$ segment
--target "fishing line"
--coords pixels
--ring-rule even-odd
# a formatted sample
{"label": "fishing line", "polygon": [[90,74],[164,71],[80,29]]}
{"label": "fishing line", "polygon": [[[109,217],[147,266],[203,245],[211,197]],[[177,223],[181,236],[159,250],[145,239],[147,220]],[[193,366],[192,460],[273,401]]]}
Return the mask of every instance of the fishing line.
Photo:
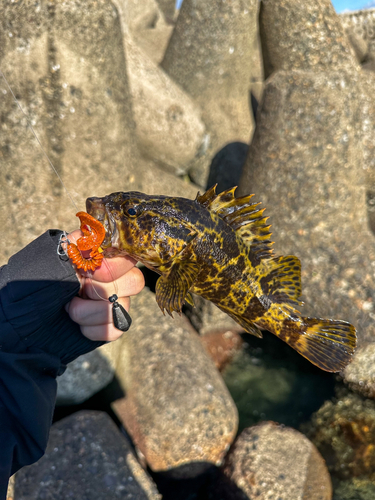
{"label": "fishing line", "polygon": [[3,79],[16,104],[22,113],[25,118],[30,129],[33,135],[40,147],[43,154],[47,160],[51,168],[58,178],[65,191],[72,203],[77,212],[78,208],[63,181],[46,152],[41,143],[31,123],[31,121],[26,113],[23,109],[15,95],[12,90],[4,74],[0,68],[0,75]]}
{"label": "fishing line", "polygon": [[[124,331],[128,330],[132,321],[130,316],[124,308],[117,301],[118,286],[111,269],[111,268],[104,258],[103,261],[112,279],[114,286],[115,293],[107,299],[101,296],[96,289],[92,277],[92,272],[88,272],[93,289],[100,300],[109,301],[112,305],[112,310],[114,326],[118,329]],[[28,125],[44,156],[47,160],[51,168],[57,177],[64,189],[75,209],[78,213],[78,208],[71,195],[48,155],[42,145],[42,144],[33,127],[30,119],[18,100],[14,93],[1,69],[0,70],[0,75],[5,83],[17,106],[26,120]]]}

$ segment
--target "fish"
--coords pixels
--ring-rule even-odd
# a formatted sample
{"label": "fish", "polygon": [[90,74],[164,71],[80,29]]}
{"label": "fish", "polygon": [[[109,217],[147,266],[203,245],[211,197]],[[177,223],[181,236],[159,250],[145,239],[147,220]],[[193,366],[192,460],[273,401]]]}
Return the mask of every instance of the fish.
{"label": "fish", "polygon": [[103,197],[91,197],[86,200],[86,211],[105,226],[105,237],[101,246],[105,257],[129,255],[160,275],[156,284],[156,300],[161,310],[173,316],[173,311],[181,314],[183,303],[194,304],[192,294],[196,294],[210,301],[232,318],[247,332],[258,337],[262,337],[262,330],[267,330],[281,339],[316,366],[328,372],[340,372],[348,365],[356,348],[356,328],[348,322],[339,320],[303,317],[298,308],[303,305],[300,299],[302,293],[300,260],[295,255],[279,256],[273,254],[270,227],[259,203],[254,203],[251,195],[235,198],[235,187],[217,194],[215,185],[203,194],[198,193],[195,200],[157,195],[149,195],[134,191],[113,193]]}

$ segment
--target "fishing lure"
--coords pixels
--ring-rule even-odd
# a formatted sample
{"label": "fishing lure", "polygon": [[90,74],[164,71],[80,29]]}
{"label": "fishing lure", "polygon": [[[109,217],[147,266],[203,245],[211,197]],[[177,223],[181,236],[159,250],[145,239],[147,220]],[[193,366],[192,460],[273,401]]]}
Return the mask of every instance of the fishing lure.
{"label": "fishing lure", "polygon": [[[77,245],[68,241],[67,248],[67,253],[72,262],[76,265],[77,269],[82,269],[85,271],[92,271],[101,266],[104,257],[102,252],[101,246],[105,237],[105,227],[96,219],[85,212],[79,212],[75,215],[80,218],[81,224],[80,228],[84,235],[77,240]],[[131,327],[132,320],[129,314],[118,301],[118,296],[114,294],[107,299],[112,305],[112,313],[114,326],[118,329],[125,332]],[[89,258],[85,258],[82,254],[81,251],[90,251]]]}
{"label": "fishing lure", "polygon": [[[105,228],[100,222],[90,215],[85,212],[79,212],[75,215],[80,218],[81,224],[80,228],[84,235],[78,239],[76,244],[68,241],[67,248],[67,253],[72,262],[75,264],[78,269],[83,269],[85,272],[89,270],[92,271],[101,266],[104,257],[102,252],[101,245],[103,243],[105,236]],[[81,252],[90,251],[89,257],[84,257]]]}

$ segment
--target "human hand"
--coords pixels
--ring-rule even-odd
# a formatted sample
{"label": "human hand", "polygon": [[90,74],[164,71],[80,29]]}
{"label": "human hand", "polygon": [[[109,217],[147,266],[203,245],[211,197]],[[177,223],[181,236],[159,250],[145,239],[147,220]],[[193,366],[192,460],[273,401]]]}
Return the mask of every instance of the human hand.
{"label": "human hand", "polygon": [[[107,298],[114,294],[118,296],[118,301],[128,312],[130,307],[130,296],[138,294],[144,288],[144,278],[142,272],[135,267],[136,261],[130,257],[124,256],[104,259],[102,265],[93,272],[85,272],[81,269],[76,272],[81,284],[80,297],[74,297],[65,307],[71,319],[80,325],[81,333],[91,340],[113,341],[121,336],[122,332],[113,326],[112,305]],[[75,242],[83,233],[79,230],[75,230],[67,236],[70,241]]]}

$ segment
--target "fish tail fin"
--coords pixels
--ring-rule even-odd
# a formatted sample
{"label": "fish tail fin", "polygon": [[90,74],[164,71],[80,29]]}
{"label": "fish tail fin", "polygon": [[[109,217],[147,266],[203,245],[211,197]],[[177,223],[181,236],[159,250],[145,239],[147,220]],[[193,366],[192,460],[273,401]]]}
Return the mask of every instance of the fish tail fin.
{"label": "fish tail fin", "polygon": [[300,354],[317,366],[323,370],[330,372],[338,372],[344,369],[350,361],[356,346],[356,330],[354,326],[344,321],[336,320],[313,318],[301,318],[301,321],[288,321],[288,325],[282,328],[279,336]]}

